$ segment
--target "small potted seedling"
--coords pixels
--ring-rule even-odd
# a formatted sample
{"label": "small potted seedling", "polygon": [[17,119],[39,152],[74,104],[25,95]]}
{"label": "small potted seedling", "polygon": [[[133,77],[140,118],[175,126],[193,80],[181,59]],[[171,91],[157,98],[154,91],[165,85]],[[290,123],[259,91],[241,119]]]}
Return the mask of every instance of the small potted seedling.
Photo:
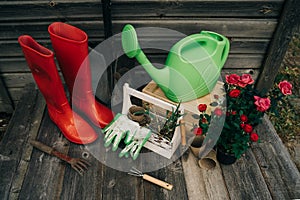
{"label": "small potted seedling", "polygon": [[177,126],[181,125],[177,123],[179,118],[182,116],[182,115],[179,110],[180,104],[181,103],[179,103],[176,108],[175,111],[170,112],[172,113],[167,113],[167,119],[162,128],[159,132],[159,134],[163,136],[166,139],[170,141],[172,140],[174,132]]}

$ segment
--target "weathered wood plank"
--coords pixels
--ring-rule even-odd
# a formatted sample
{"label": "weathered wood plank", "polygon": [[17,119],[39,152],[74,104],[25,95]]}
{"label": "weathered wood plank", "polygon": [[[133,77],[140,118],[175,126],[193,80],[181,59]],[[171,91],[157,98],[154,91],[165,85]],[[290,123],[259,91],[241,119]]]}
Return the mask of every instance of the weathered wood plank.
{"label": "weathered wood plank", "polygon": [[0,78],[0,102],[1,100],[0,108],[0,112],[3,112],[12,113],[14,109],[14,104],[13,100],[12,100],[8,90],[6,86],[4,81],[3,80],[1,76]]}
{"label": "weathered wood plank", "polygon": [[258,125],[257,131],[260,135],[261,142],[257,144],[253,145],[253,151],[257,161],[259,165],[273,199],[295,199],[300,198],[300,173],[291,159],[290,155],[279,137],[276,132],[276,131],[267,116],[265,114],[262,124]]}
{"label": "weathered wood plank", "polygon": [[189,199],[197,199],[202,200],[213,199],[211,200],[225,199],[223,200],[229,199],[229,195],[223,178],[221,169],[218,163],[215,169],[209,170],[201,169],[197,163],[197,159],[193,156],[191,152],[190,152],[186,160],[182,160],[183,170],[185,177],[187,191]]}
{"label": "weathered wood plank", "polygon": [[[65,170],[67,164],[64,162],[53,156],[40,151],[41,150],[34,149],[31,157],[26,176],[24,179],[23,185],[19,197],[21,199],[58,199],[62,191],[62,186]],[[57,126],[51,121],[49,117],[47,111],[42,122],[41,128],[37,137],[38,138],[33,138],[49,146],[53,147],[59,151],[63,153],[67,153],[69,148],[69,143],[61,133]]]}
{"label": "weathered wood plank", "polygon": [[[220,33],[228,37],[241,37],[264,38],[271,38],[276,27],[277,23],[276,19],[255,19],[233,18],[207,18],[191,19],[175,18],[171,20],[169,19],[160,20],[151,18],[147,18],[146,20],[140,20],[136,19],[128,20],[113,20],[113,33],[118,33],[122,31],[124,24],[130,23],[136,27],[162,27],[171,29],[176,30],[185,34],[190,34],[198,32],[202,30],[208,30]],[[148,33],[156,36],[155,31]]]}
{"label": "weathered wood plank", "polygon": [[86,159],[91,165],[82,177],[73,169],[68,165],[66,168],[62,190],[62,195],[61,193],[60,199],[102,199],[103,193],[102,195],[103,179],[103,170],[104,166],[88,151],[84,145],[79,145],[71,143],[69,151],[69,156],[73,157]]}
{"label": "weathered wood plank", "polygon": [[9,88],[13,85],[15,87],[19,87],[19,88],[23,87],[27,84],[29,83],[33,83],[34,81],[33,77],[32,77],[31,73],[16,73],[10,74],[10,73],[8,74],[2,74],[3,78],[3,79],[6,83],[7,87]]}
{"label": "weathered wood plank", "polygon": [[6,132],[0,144],[0,199],[17,199],[22,186],[23,181],[30,159],[32,148],[27,143],[29,138],[35,138],[38,132],[38,131],[45,107],[45,102],[42,96],[38,91],[34,89],[34,85],[33,84],[25,88],[23,97],[20,102],[17,106],[15,111],[11,119]]}
{"label": "weathered wood plank", "polygon": [[255,18],[260,17],[277,17],[280,13],[282,5],[285,0],[281,0],[253,1],[231,1],[225,0],[213,1],[209,0],[205,1],[195,1],[197,0],[189,1],[184,0],[180,1],[158,1],[136,0],[130,1],[116,0],[112,0],[112,16],[116,19],[126,18],[127,19],[138,18],[157,17],[161,18],[176,17],[193,17],[197,16],[212,17],[251,17]]}
{"label": "weathered wood plank", "polygon": [[[143,187],[143,191],[147,191],[144,195],[144,199],[150,199],[148,200],[155,199],[164,199],[168,200],[177,199],[188,199],[185,180],[182,167],[182,164],[180,160],[177,160],[166,167],[165,167],[155,171],[149,172],[147,172],[147,174],[156,178],[164,181],[173,185],[173,189],[169,191],[169,190],[164,189],[154,184],[144,180],[142,180]],[[142,165],[147,165],[147,163],[142,163]],[[159,163],[159,160],[155,161]]]}
{"label": "weathered wood plank", "polygon": [[221,165],[225,182],[229,193],[230,199],[255,199],[259,200],[264,199],[272,199],[266,183],[265,182],[259,167],[256,161],[252,151],[249,149],[246,153],[244,157],[240,158],[237,162],[231,165]]}
{"label": "weathered wood plank", "polygon": [[[101,20],[102,16],[101,8],[102,6],[101,1],[96,0],[80,1],[68,1],[60,0],[58,1],[2,1],[0,6],[1,10],[0,17],[0,21],[6,21],[4,22],[13,21],[27,21],[31,20],[33,21],[37,19],[42,20],[61,20],[63,21],[71,19],[90,18],[97,18]],[[27,11],[30,10],[30,12]]]}
{"label": "weathered wood plank", "polygon": [[[28,73],[8,73],[2,74],[4,80],[10,92],[10,88],[21,88],[25,86],[25,85],[29,83],[34,82],[32,75],[29,71]],[[228,72],[229,73],[234,71],[238,72],[239,71],[245,71],[245,72],[253,74],[254,75],[255,79],[258,74],[258,62],[256,67],[254,64],[252,64],[256,62],[251,62],[254,60],[246,60],[244,61],[242,60],[240,65],[237,65],[239,61],[238,59],[234,61],[232,61],[228,60],[226,66],[228,66],[229,67],[224,67],[224,72]],[[165,60],[160,56],[154,57],[150,57],[149,55],[149,60],[153,62],[154,63],[164,63]],[[256,60],[256,57],[251,58]],[[244,56],[242,56],[237,57],[240,58]],[[251,59],[250,55],[249,58]],[[230,66],[227,65],[231,64],[230,65]],[[15,100],[14,97],[13,100]]]}
{"label": "weathered wood plank", "polygon": [[291,39],[294,27],[300,24],[300,0],[286,0],[282,13],[271,43],[268,50],[257,85],[256,86],[259,91],[263,94],[268,92],[268,90],[272,87],[277,74],[288,47],[289,43]]}
{"label": "weathered wood plank", "polygon": [[176,160],[176,161],[164,168],[166,174],[164,179],[162,180],[167,180],[165,181],[169,182],[174,185],[173,189],[172,191],[168,191],[164,190],[165,195],[167,195],[167,199],[173,200],[174,199],[180,199],[184,200],[185,199],[189,199],[187,191],[187,184],[185,180],[184,172],[183,171],[183,167],[182,163],[180,159]]}
{"label": "weathered wood plank", "polygon": [[[23,53],[21,48],[18,42],[18,36],[22,35],[20,34],[21,35],[16,36],[16,38],[12,40],[8,40],[0,41],[0,47],[1,49],[5,49],[5,51],[1,51],[0,55],[1,59],[2,59],[5,61],[8,59],[16,59],[17,62],[20,62],[19,57],[23,57]],[[48,37],[50,36],[48,35],[46,35],[44,36],[48,38],[46,39],[40,39],[36,38],[32,35],[31,35],[34,39],[43,46],[51,50],[53,50],[51,42]],[[88,42],[89,46],[94,47],[100,43],[100,42],[104,39],[100,37],[98,38],[89,38]],[[22,34],[31,34],[25,31]],[[6,64],[5,62],[0,64],[2,65],[1,66]]]}
{"label": "weathered wood plank", "polygon": [[[0,48],[6,50],[0,52],[0,65],[1,67],[0,72],[12,71],[16,71],[27,70],[23,68],[25,67],[20,66],[21,64],[23,54],[19,44],[18,44],[17,40],[5,41],[0,41]],[[249,54],[263,54],[265,53],[269,43],[269,39],[263,39],[255,38],[257,39],[247,38],[230,38],[231,41],[230,54],[235,53],[242,54],[240,53]],[[166,48],[183,38],[179,37],[172,40],[168,36],[164,37],[164,36],[155,39],[143,37],[142,35],[139,35],[139,41],[142,48],[151,46],[164,47]],[[51,43],[49,39],[38,39],[37,42],[46,47],[52,50]],[[89,46],[94,47],[102,42],[101,38],[89,38]],[[159,53],[157,49],[150,50],[144,49],[145,53]],[[116,42],[121,42],[120,40]],[[16,67],[15,64],[16,61]]]}
{"label": "weathered wood plank", "polygon": [[[14,57],[10,58],[6,57],[4,58],[0,58],[0,72],[1,74],[4,73],[23,72],[28,72],[30,71],[26,63],[24,56],[20,57]],[[15,51],[17,51],[19,50],[15,48]],[[10,48],[11,48],[11,46],[7,47]],[[2,52],[0,53],[1,55],[2,53]],[[11,45],[14,46],[16,45]],[[0,45],[1,47],[1,43]]]}
{"label": "weathered wood plank", "polygon": [[131,176],[124,172],[118,171],[107,166],[104,168],[103,181],[102,179],[103,184],[103,188],[102,189],[105,196],[105,199],[117,200],[128,199],[144,199],[143,186],[142,179],[139,177],[135,177]]}
{"label": "weathered wood plank", "polygon": [[[16,40],[20,35],[25,34],[31,35],[33,37],[37,39],[42,39],[49,38],[49,35],[47,30],[48,26],[53,22],[58,21],[60,20],[56,19],[45,21],[41,21],[37,20],[28,22],[26,20],[25,22],[15,21],[7,23],[3,22],[0,22],[0,40],[10,41],[11,40],[16,41]],[[90,38],[104,38],[104,34],[103,23],[101,20],[97,19],[90,19],[80,18],[82,19],[74,20],[67,20],[66,22],[83,30],[87,33]]]}

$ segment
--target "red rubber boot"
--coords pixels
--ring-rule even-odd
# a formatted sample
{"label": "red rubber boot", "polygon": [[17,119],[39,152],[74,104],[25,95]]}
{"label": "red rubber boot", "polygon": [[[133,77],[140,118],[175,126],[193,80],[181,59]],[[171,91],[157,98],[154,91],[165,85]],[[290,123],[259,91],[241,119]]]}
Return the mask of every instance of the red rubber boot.
{"label": "red rubber boot", "polygon": [[18,38],[18,41],[21,46],[28,65],[32,73],[34,79],[41,92],[45,98],[48,109],[49,115],[51,119],[59,128],[62,132],[65,137],[70,141],[75,143],[82,144],[90,143],[96,140],[98,136],[92,127],[83,119],[79,115],[72,111],[68,101],[54,61],[54,54],[53,52],[37,43],[31,36],[23,35]]}
{"label": "red rubber boot", "polygon": [[[70,25],[60,22],[53,22],[48,28],[54,51],[65,80],[69,91],[72,96],[72,103],[77,109],[88,117],[96,126],[103,128],[112,121],[113,117],[113,112],[108,108],[95,100],[95,96],[93,94],[91,82],[92,82],[91,75],[90,65],[88,57],[88,37],[86,33],[80,29]],[[74,88],[74,86],[76,80],[76,84]]]}

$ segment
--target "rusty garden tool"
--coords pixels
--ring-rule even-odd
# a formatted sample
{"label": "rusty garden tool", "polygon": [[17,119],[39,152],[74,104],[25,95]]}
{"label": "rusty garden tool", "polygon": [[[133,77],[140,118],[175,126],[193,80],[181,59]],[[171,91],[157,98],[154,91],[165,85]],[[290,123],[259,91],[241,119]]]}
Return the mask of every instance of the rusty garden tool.
{"label": "rusty garden tool", "polygon": [[128,174],[135,176],[142,177],[143,179],[153,183],[162,187],[169,190],[172,190],[173,186],[173,185],[158,179],[153,177],[146,174],[144,174],[139,170],[133,167],[132,167],[129,173],[128,171]]}
{"label": "rusty garden tool", "polygon": [[87,161],[83,159],[79,158],[72,158],[58,151],[53,148],[46,145],[40,142],[35,140],[31,140],[30,143],[32,145],[36,148],[50,155],[51,155],[55,156],[64,161],[70,164],[72,168],[82,176],[84,171],[88,169],[88,166],[90,166],[90,163]]}

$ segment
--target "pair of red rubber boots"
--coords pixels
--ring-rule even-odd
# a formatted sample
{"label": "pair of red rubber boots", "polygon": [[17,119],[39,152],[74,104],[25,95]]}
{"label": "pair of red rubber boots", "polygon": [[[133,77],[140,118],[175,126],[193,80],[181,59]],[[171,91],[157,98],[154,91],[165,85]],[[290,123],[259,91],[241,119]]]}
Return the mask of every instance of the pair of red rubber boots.
{"label": "pair of red rubber boots", "polygon": [[54,52],[39,44],[29,35],[22,35],[17,39],[22,48],[25,58],[37,85],[44,97],[48,108],[48,112],[51,119],[59,128],[65,137],[70,141],[79,144],[86,144],[94,142],[97,139],[98,135],[91,125],[81,117],[81,113],[90,120],[96,126],[102,128],[106,126],[113,118],[113,114],[111,110],[102,104],[96,101],[94,94],[93,96],[90,65],[88,57],[88,36],[83,30],[68,24],[60,22],[53,22],[48,28],[53,49],[65,81],[72,100],[72,109],[69,103],[54,60]]}

